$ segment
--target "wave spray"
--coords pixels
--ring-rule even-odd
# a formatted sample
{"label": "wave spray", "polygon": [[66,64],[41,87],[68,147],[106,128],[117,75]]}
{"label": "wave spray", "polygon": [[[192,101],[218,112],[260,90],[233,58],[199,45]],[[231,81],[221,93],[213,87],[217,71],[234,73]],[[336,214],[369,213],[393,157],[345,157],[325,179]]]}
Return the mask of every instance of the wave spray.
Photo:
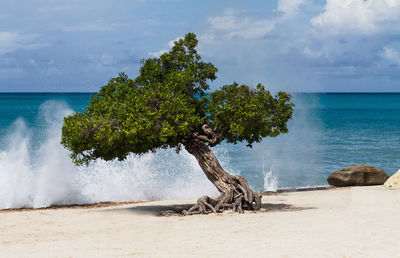
{"label": "wave spray", "polygon": [[[178,155],[172,150],[162,150],[139,157],[130,154],[124,162],[96,160],[88,166],[74,166],[67,152],[60,143],[63,118],[73,112],[66,103],[57,101],[48,101],[40,106],[37,122],[40,126],[34,129],[28,127],[23,119],[17,119],[11,126],[0,151],[0,209],[26,207],[44,207],[61,204],[78,204],[108,201],[127,201],[184,198],[195,198],[205,194],[216,195],[217,191],[204,175],[195,158],[184,150]],[[222,158],[222,163],[227,159]]]}

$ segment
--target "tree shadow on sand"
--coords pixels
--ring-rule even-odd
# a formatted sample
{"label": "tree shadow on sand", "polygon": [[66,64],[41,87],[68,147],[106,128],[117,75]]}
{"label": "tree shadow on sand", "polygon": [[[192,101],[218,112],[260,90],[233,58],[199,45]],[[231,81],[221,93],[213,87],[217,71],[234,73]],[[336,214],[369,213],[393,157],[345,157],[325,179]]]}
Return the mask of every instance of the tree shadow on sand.
{"label": "tree shadow on sand", "polygon": [[[176,204],[172,205],[146,205],[133,207],[121,208],[114,208],[110,209],[102,210],[102,212],[130,212],[143,215],[164,216],[183,216],[182,213],[183,210],[187,210],[194,205],[192,204]],[[256,211],[245,211],[245,213],[254,213],[277,212],[282,212],[301,211],[306,210],[315,209],[315,207],[301,207],[288,204],[281,204],[263,203],[260,210]],[[227,213],[229,212],[231,213],[233,212],[228,210]]]}

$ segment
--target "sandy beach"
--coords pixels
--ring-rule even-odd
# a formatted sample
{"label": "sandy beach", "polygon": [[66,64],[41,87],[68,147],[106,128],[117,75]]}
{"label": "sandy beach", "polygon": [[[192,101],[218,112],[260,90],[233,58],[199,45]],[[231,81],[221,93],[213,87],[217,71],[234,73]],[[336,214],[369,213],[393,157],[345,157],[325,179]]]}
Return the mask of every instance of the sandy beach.
{"label": "sandy beach", "polygon": [[116,257],[216,257],[389,257],[400,257],[400,246],[397,241],[400,234],[400,190],[387,189],[382,186],[371,187],[357,187],[327,190],[280,193],[263,197],[262,211],[257,213],[249,212],[242,214],[232,213],[186,216],[160,216],[159,214],[168,210],[188,207],[194,200],[159,201],[88,208],[71,208],[0,212],[0,257]]}

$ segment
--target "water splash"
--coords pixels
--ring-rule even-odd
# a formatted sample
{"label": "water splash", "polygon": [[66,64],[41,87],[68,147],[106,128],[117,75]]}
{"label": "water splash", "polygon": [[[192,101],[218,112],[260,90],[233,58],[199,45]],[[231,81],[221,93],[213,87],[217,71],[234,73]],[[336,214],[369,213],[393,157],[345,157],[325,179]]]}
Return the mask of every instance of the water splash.
{"label": "water splash", "polygon": [[[4,143],[0,151],[0,209],[26,207],[44,207],[59,204],[77,204],[107,201],[127,201],[180,198],[194,198],[205,194],[212,195],[218,195],[217,191],[205,176],[194,157],[184,150],[178,155],[172,150],[161,150],[156,153],[151,153],[138,157],[131,154],[124,162],[116,161],[107,162],[100,160],[96,160],[86,167],[76,167],[71,161],[66,150],[60,144],[63,117],[73,112],[66,103],[49,101],[41,105],[38,116],[39,130],[30,129],[22,119],[17,119],[10,128]],[[222,158],[222,165],[228,165],[224,162],[230,160]]]}
{"label": "water splash", "polygon": [[0,208],[19,207],[25,206],[32,202],[32,197],[30,193],[32,192],[32,179],[33,179],[30,162],[29,153],[29,145],[26,127],[24,121],[21,119],[17,119],[10,128],[8,133],[11,137],[7,137],[7,141],[8,151],[0,152],[0,171],[1,175],[0,186]]}
{"label": "water splash", "polygon": [[264,191],[277,191],[278,189],[278,179],[277,177],[273,175],[273,171],[275,164],[276,163],[273,163],[269,170],[265,172],[264,165],[263,163],[264,179]]}
{"label": "water splash", "polygon": [[[0,208],[39,207],[61,204],[89,203],[107,201],[127,201],[184,198],[196,198],[203,195],[217,196],[218,192],[205,176],[194,157],[184,150],[178,155],[172,150],[162,150],[139,157],[131,155],[123,162],[114,161],[108,162],[96,160],[87,167],[76,167],[71,161],[66,150],[59,144],[63,117],[73,112],[65,102],[57,101],[48,101],[40,106],[38,115],[32,126],[28,125],[21,119],[17,119],[9,129],[7,134],[0,143]],[[213,149],[223,168],[231,174],[240,174],[246,177],[251,187],[256,191],[263,190],[275,191],[278,187],[278,176],[280,188],[291,188],[321,184],[320,172],[315,166],[321,158],[322,148],[318,142],[321,131],[313,114],[308,107],[314,105],[309,103],[304,104],[297,99],[294,117],[289,123],[289,133],[275,138],[266,138],[262,143],[255,145],[250,149],[243,144],[232,145],[223,143]],[[262,166],[263,163],[270,168],[267,172]]]}
{"label": "water splash", "polygon": [[275,138],[265,138],[261,143],[254,146],[252,154],[254,160],[259,160],[265,163],[266,167],[271,167],[273,174],[279,178],[279,188],[291,188],[304,187],[308,185],[320,185],[325,179],[321,177],[321,169],[315,164],[321,164],[325,146],[320,143],[321,138],[323,135],[323,129],[319,119],[315,112],[318,104],[318,99],[314,99],[308,96],[299,95],[294,97],[294,101],[296,105],[292,119],[288,123],[289,133],[280,135]]}

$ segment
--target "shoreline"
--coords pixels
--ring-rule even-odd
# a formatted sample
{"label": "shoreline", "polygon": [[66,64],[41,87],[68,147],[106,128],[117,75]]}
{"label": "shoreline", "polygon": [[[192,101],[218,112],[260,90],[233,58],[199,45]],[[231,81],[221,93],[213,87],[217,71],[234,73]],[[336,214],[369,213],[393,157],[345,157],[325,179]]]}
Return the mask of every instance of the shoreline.
{"label": "shoreline", "polygon": [[42,210],[48,210],[69,209],[88,209],[95,208],[110,207],[123,205],[134,204],[149,202],[152,202],[150,201],[128,201],[124,202],[99,202],[97,203],[79,204],[55,205],[53,205],[46,207],[37,207],[39,208],[28,207],[14,208],[0,209],[0,213],[17,212],[31,211]]}
{"label": "shoreline", "polygon": [[[169,201],[167,200],[148,200],[146,201],[140,200],[138,201],[128,201],[116,202],[108,201],[95,203],[77,204],[69,204],[53,205],[46,207],[37,207],[39,208],[30,207],[12,208],[0,209],[0,213],[19,212],[27,211],[44,210],[72,209],[90,209],[95,208],[110,207],[124,205],[144,203],[160,201]],[[311,191],[326,190],[333,190],[338,189],[338,187],[330,186],[317,186],[315,187],[311,187],[289,188],[285,188],[279,189],[275,191],[264,191],[260,193],[264,196],[268,196],[282,193],[295,192]],[[342,188],[347,188],[345,187],[339,187]]]}

